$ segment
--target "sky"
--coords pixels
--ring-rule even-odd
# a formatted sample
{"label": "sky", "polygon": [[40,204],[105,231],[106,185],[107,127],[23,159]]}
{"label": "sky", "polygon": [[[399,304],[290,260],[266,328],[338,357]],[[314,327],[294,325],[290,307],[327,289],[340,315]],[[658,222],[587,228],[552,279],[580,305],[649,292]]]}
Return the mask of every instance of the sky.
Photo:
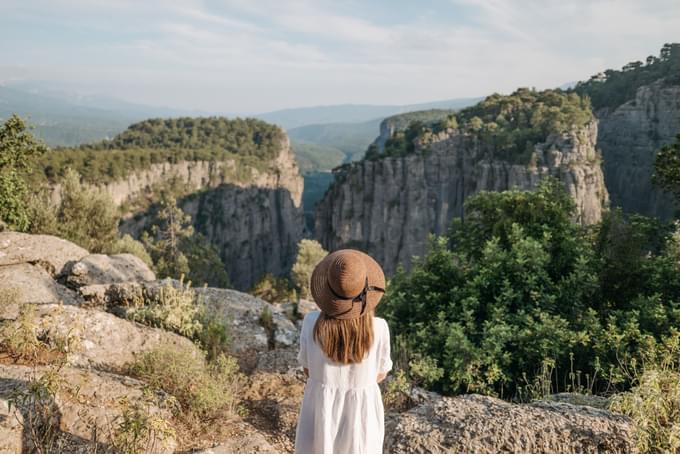
{"label": "sky", "polygon": [[211,112],[254,113],[294,107],[339,104],[406,104],[510,92],[518,87],[548,88],[583,79],[606,68],[619,68],[628,62],[656,55],[665,42],[680,42],[680,1],[674,0],[177,0],[0,0],[0,83],[42,81],[58,89],[83,94],[107,96],[143,104]]}

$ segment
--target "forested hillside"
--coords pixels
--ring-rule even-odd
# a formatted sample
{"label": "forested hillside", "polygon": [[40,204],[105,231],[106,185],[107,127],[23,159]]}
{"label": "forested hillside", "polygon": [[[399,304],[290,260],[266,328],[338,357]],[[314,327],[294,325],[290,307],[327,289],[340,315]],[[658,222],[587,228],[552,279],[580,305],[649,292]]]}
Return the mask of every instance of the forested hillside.
{"label": "forested hillside", "polygon": [[173,119],[153,119],[133,124],[113,139],[73,148],[58,148],[40,157],[39,165],[47,178],[54,179],[63,174],[68,167],[78,171],[86,181],[100,184],[121,178],[132,172],[147,169],[153,164],[168,162],[191,161],[219,161],[234,159],[255,166],[262,166],[277,156],[283,141],[287,140],[284,132],[279,128],[256,119],[228,119],[220,117],[194,118],[185,117]]}

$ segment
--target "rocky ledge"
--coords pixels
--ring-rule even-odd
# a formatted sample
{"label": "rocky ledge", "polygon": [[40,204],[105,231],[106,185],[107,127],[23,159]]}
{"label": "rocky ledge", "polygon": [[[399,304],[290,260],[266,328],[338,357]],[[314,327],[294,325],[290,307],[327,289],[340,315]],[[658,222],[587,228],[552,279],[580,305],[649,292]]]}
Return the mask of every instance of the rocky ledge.
{"label": "rocky ledge", "polygon": [[[0,352],[0,453],[27,452],[32,434],[24,428],[36,415],[36,400],[19,400],[18,408],[7,404],[27,390],[57,382],[64,384],[46,405],[51,408],[56,422],[59,452],[83,453],[98,445],[106,453],[113,423],[120,424],[134,405],[143,405],[150,416],[170,417],[175,399],[163,392],[150,392],[146,383],[127,376],[127,366],[138,356],[162,346],[193,355],[202,355],[194,343],[180,335],[125,319],[129,301],[142,291],[150,293],[178,282],[156,280],[151,270],[132,256],[96,256],[55,237],[0,233],[0,301],[5,302],[12,293],[15,304],[0,311],[1,326],[10,328],[23,322],[18,315],[26,304],[34,308],[36,337],[46,341],[61,340],[65,361],[57,368],[41,363],[29,365],[10,361]],[[415,388],[408,398],[415,404],[405,412],[387,408],[385,453],[490,453],[494,452],[635,453],[631,425],[627,418],[600,408],[566,403],[562,396],[558,401],[518,405],[483,396],[444,397]],[[243,411],[209,438],[193,444],[205,454],[293,452],[296,422],[304,391],[304,375],[296,363],[298,327],[281,309],[252,296],[231,290],[207,288],[193,290],[212,316],[228,320],[232,338],[231,353],[238,357],[246,378],[236,391]],[[160,453],[178,452],[179,441],[160,426],[145,452]]]}

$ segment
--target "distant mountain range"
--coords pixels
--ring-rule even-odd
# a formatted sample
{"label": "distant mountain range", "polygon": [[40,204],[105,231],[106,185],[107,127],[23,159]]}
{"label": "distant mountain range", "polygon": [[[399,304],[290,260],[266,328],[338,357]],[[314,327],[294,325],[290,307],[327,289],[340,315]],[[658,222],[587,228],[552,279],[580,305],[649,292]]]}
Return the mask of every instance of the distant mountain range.
{"label": "distant mountain range", "polygon": [[372,105],[352,104],[309,107],[286,109],[255,115],[255,117],[277,124],[287,129],[292,129],[307,125],[335,123],[359,123],[383,118],[400,113],[437,108],[444,109],[457,109],[474,104],[482,98],[463,98],[406,105]]}

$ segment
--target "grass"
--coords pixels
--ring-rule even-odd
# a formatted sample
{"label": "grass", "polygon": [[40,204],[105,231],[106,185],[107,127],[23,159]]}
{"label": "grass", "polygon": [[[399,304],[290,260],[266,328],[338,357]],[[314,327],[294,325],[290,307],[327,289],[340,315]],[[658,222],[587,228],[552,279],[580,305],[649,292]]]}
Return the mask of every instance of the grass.
{"label": "grass", "polygon": [[[36,318],[36,310],[34,305],[24,304],[19,307],[19,314],[16,320],[7,320],[0,323],[0,360],[16,364],[41,365],[65,362],[67,353],[76,347],[77,339],[71,335],[49,337],[41,331]],[[10,294],[4,293],[3,304],[12,301],[15,297]]]}
{"label": "grass", "polygon": [[635,424],[636,430],[635,435],[637,447],[641,453],[651,453],[655,454],[680,453],[680,332],[675,331],[662,345],[650,350],[644,363],[638,368],[636,363],[625,368],[630,374],[634,385],[628,392],[617,394],[612,398],[611,409],[628,415]]}

